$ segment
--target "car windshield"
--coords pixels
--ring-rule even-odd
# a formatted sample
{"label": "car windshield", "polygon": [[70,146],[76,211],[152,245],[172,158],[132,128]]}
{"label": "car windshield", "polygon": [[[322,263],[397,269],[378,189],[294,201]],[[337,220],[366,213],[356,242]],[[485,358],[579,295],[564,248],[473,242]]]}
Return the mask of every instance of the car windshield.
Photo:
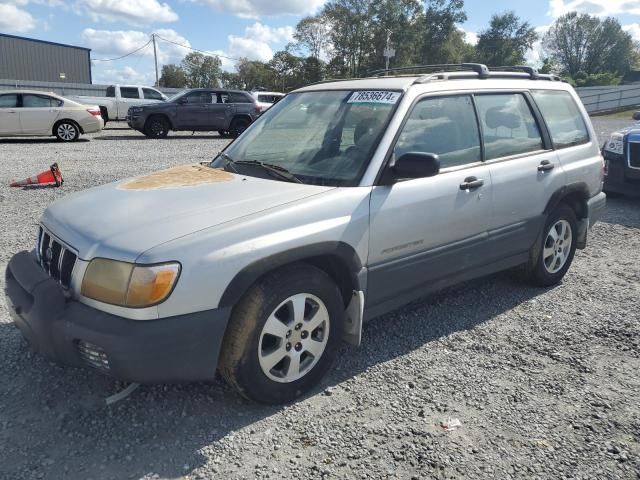
{"label": "car windshield", "polygon": [[[395,107],[401,96],[401,92],[385,91],[341,91],[296,92],[287,96],[268,110],[237,140],[226,149],[224,156],[218,156],[210,165],[215,168],[223,167],[247,175],[265,176],[263,171],[243,162],[258,162],[286,170],[303,183],[332,186],[356,186],[369,163]],[[229,165],[231,159],[239,164]]]}

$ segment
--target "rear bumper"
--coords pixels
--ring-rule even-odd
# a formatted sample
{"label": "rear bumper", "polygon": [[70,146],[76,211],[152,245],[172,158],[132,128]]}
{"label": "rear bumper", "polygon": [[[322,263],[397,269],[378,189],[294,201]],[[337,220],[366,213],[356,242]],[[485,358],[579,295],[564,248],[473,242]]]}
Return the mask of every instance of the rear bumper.
{"label": "rear bumper", "polygon": [[104,120],[100,117],[94,116],[90,116],[92,117],[80,122],[80,126],[85,134],[94,133],[100,132],[104,127]]}
{"label": "rear bumper", "polygon": [[5,293],[10,312],[16,325],[33,348],[48,359],[73,366],[92,366],[120,380],[143,383],[179,382],[209,380],[214,377],[219,353],[231,308],[218,309],[150,321],[136,321],[109,314],[67,298],[59,284],[48,276],[36,261],[34,254],[24,251],[13,256],[7,267]]}
{"label": "rear bumper", "polygon": [[600,192],[600,193],[589,199],[587,203],[588,215],[589,223],[589,227],[593,226],[596,222],[600,221],[604,214],[606,210],[606,195],[604,192]]}

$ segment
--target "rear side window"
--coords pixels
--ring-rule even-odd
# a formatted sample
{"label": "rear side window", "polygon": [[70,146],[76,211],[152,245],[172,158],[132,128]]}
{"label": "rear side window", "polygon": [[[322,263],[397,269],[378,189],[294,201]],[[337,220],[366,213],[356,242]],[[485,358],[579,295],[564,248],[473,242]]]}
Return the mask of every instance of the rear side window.
{"label": "rear side window", "polygon": [[109,86],[106,91],[106,97],[115,98],[115,86]]}
{"label": "rear side window", "polygon": [[536,121],[526,100],[522,94],[492,94],[475,96],[483,132],[485,151],[485,159],[488,160],[542,150],[543,146],[542,138]]}
{"label": "rear side window", "polygon": [[152,89],[147,88],[143,88],[143,94],[145,99],[158,100],[163,100],[163,99],[162,95],[158,92]]}
{"label": "rear side window", "polygon": [[416,104],[402,130],[394,151],[396,159],[405,153],[416,152],[438,154],[442,168],[454,167],[481,161],[480,137],[473,104],[470,96],[454,96],[448,97],[427,98]]}
{"label": "rear side window", "polygon": [[18,104],[18,98],[17,94],[6,94],[4,95],[0,95],[0,108],[16,108]]}
{"label": "rear side window", "polygon": [[63,101],[50,97],[41,95],[25,94],[23,96],[23,108],[44,108],[59,107],[63,105]]}
{"label": "rear side window", "polygon": [[540,90],[531,92],[545,120],[555,148],[565,148],[576,145],[587,143],[589,140],[589,135],[582,115],[570,93],[563,91],[545,91]]}
{"label": "rear side window", "polygon": [[140,98],[138,88],[134,87],[121,87],[120,91],[121,93],[121,97],[124,98],[136,99]]}

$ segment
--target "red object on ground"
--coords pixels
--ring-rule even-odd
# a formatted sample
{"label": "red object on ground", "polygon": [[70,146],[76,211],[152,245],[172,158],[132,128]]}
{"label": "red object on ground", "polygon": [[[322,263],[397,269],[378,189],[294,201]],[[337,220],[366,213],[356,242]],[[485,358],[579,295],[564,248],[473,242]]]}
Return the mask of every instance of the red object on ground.
{"label": "red object on ground", "polygon": [[49,169],[41,173],[23,180],[10,183],[9,187],[15,187],[33,185],[50,185],[55,184],[55,186],[60,187],[63,183],[62,175],[57,163],[54,163]]}

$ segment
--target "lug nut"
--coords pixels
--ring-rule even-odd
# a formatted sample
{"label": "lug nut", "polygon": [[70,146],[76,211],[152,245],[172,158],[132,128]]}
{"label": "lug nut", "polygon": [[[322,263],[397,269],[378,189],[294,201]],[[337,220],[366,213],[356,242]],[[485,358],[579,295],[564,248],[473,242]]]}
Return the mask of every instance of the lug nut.
{"label": "lug nut", "polygon": [[286,334],[286,338],[289,338],[290,337],[292,332],[290,331],[292,330],[288,330]]}
{"label": "lug nut", "polygon": [[302,345],[301,343],[297,343],[295,346],[295,350],[298,351],[300,351],[302,349]]}
{"label": "lug nut", "polygon": [[289,351],[291,350],[291,345],[292,344],[288,343],[286,345],[286,350]]}
{"label": "lug nut", "polygon": [[308,336],[308,331],[304,331],[301,333],[301,337],[302,339],[306,339]]}
{"label": "lug nut", "polygon": [[302,328],[302,324],[300,323],[296,325],[295,328],[296,330],[300,330]]}

